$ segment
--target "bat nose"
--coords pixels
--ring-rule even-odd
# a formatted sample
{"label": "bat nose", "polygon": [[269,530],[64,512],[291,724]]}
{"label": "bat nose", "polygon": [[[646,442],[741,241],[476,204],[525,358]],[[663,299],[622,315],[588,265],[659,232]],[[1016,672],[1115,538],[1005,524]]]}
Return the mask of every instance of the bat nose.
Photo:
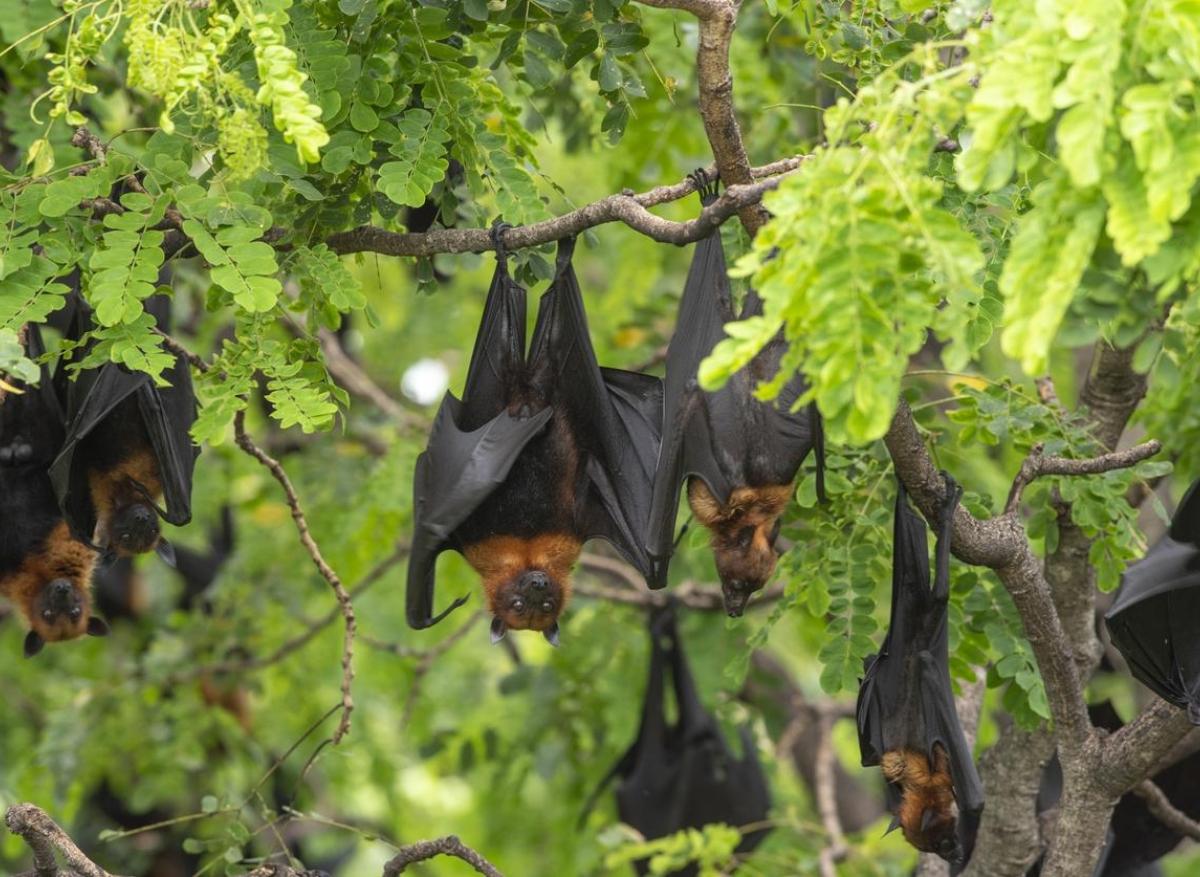
{"label": "bat nose", "polygon": [[146,526],[154,522],[154,515],[152,511],[144,506],[139,506],[133,512],[133,520],[137,525]]}
{"label": "bat nose", "polygon": [[526,587],[541,591],[545,590],[549,585],[549,579],[545,572],[535,570],[526,573],[523,577],[522,584]]}
{"label": "bat nose", "polygon": [[69,581],[60,579],[52,582],[51,587],[53,595],[58,598],[63,598],[69,595],[72,591],[72,587]]}

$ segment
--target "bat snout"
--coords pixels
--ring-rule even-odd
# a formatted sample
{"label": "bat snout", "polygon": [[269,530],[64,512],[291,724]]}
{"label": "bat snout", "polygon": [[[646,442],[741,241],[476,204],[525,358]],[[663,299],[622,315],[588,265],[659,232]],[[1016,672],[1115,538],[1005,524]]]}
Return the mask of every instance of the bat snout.
{"label": "bat snout", "polygon": [[544,572],[540,570],[531,570],[523,573],[518,582],[518,588],[522,591],[544,592],[549,588],[550,582],[549,576]]}

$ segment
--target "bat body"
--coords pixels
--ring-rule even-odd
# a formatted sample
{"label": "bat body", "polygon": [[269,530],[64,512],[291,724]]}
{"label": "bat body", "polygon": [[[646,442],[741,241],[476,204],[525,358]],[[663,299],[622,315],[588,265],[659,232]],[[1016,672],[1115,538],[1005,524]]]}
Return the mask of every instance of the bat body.
{"label": "bat body", "polygon": [[[702,391],[696,382],[699,364],[725,336],[724,325],[735,318],[719,231],[698,243],[681,301],[676,330],[667,351],[662,450],[657,466],[647,542],[653,565],[650,587],[664,587],[675,540],[675,526],[681,486],[686,482],[689,505],[695,518],[708,529],[729,615],[741,615],[750,595],[763,587],[774,571],[780,518],[793,493],[793,484],[802,461],[815,449],[818,457],[818,492],[823,495],[823,446],[820,419],[813,405],[793,413],[791,409],[807,388],[798,374],[787,383],[774,403],[761,401],[753,396],[758,386],[776,377],[787,342],[777,336],[717,392]],[[751,291],[743,305],[741,319],[761,313],[762,301]],[[704,204],[715,198],[715,190],[701,190]]]}
{"label": "bat body", "polygon": [[529,351],[525,349],[525,291],[509,277],[503,255],[499,256],[471,360],[462,400],[447,394],[436,417],[426,451],[418,458],[414,480],[414,537],[407,584],[407,618],[414,629],[433,625],[466,599],[461,597],[437,616],[432,612],[436,557],[445,549],[458,550],[479,574],[493,619],[493,639],[512,629],[536,629],[556,643],[558,618],[570,596],[569,573],[587,539],[604,538],[645,575],[650,565],[642,543],[661,428],[661,382],[649,376],[599,368],[589,337],[582,299],[570,262],[573,241],[560,241],[555,279],[541,301]]}
{"label": "bat body", "polygon": [[1194,629],[1195,618],[1200,618],[1200,485],[1199,481],[1192,484],[1176,512],[1168,532],[1141,560],[1128,568],[1113,603],[1105,617],[1112,641],[1126,659],[1133,675],[1162,698],[1187,711],[1192,724],[1200,725],[1200,640]]}
{"label": "bat body", "polygon": [[[156,386],[149,376],[114,363],[81,372],[73,383],[66,384],[67,424],[65,444],[49,470],[58,501],[74,536],[96,547],[108,559],[155,551],[173,563],[173,551],[161,536],[159,518],[180,526],[191,520],[190,502],[193,467],[198,452],[188,433],[195,418],[196,406],[187,360],[178,355],[175,364],[162,373],[167,386]],[[91,321],[85,306],[79,301],[67,337],[79,339]],[[162,297],[147,302],[162,328],[166,326],[169,301]]]}
{"label": "bat body", "polygon": [[[19,386],[21,393],[9,393],[0,405],[0,529],[0,592],[18,607],[29,628],[24,647],[26,656],[37,654],[46,643],[70,640],[87,634],[102,635],[108,632],[104,621],[92,615],[91,582],[96,553],[72,536],[58,507],[47,470],[63,440],[62,413],[47,370],[43,365],[39,387]],[[36,326],[28,326],[30,357],[44,353]]]}
{"label": "bat body", "polygon": [[948,665],[947,612],[948,607],[950,530],[961,489],[946,475],[947,498],[940,511],[936,572],[931,588],[926,526],[909,504],[902,484],[898,490],[895,518],[891,619],[881,652],[867,659],[856,710],[862,765],[880,765],[887,780],[887,803],[909,842],[923,851],[932,852],[953,863],[968,857],[983,800],[982,787],[956,711]]}

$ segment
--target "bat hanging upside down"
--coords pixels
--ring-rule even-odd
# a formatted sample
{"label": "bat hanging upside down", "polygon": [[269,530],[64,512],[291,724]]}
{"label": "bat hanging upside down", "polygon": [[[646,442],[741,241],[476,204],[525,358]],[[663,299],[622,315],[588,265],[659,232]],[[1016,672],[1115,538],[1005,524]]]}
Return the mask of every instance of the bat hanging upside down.
{"label": "bat hanging upside down", "polygon": [[880,765],[887,781],[900,787],[902,794],[898,817],[904,837],[916,849],[937,855],[950,862],[961,861],[962,854],[957,829],[958,810],[955,799],[948,755],[940,743],[934,743],[932,763],[922,752],[909,748],[885,752]]}
{"label": "bat hanging upside down", "polygon": [[660,438],[662,410],[661,381],[645,375],[599,368],[589,337],[581,295],[570,263],[573,241],[560,242],[555,281],[542,298],[530,348],[525,352],[525,291],[508,276],[502,249],[479,329],[461,401],[448,394],[440,408],[425,451],[418,460],[414,480],[415,522],[407,589],[407,619],[417,629],[435,624],[467,598],[461,597],[440,613],[433,613],[436,556],[445,549],[458,550],[480,576],[492,619],[491,634],[495,642],[509,630],[539,630],[551,644],[559,644],[559,618],[570,597],[570,572],[587,540],[604,538],[645,575],[650,567],[643,541]]}

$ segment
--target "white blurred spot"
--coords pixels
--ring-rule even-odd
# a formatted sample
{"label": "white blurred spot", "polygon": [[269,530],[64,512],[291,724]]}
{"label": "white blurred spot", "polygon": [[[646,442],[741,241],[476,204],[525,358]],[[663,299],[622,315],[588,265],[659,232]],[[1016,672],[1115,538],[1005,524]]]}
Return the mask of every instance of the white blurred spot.
{"label": "white blurred spot", "polygon": [[448,368],[438,359],[425,358],[416,362],[405,371],[400,384],[403,394],[420,405],[430,405],[439,400],[447,389],[449,378]]}

